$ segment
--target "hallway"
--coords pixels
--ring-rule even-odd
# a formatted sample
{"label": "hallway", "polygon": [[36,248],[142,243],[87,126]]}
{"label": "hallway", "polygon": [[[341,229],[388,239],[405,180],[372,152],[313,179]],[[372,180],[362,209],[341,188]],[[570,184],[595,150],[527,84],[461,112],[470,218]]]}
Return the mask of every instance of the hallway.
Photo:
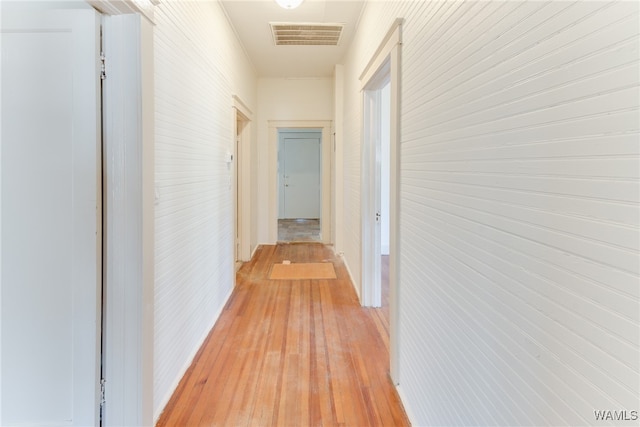
{"label": "hallway", "polygon": [[[270,0],[110,0],[48,1],[0,0],[2,133],[0,155],[0,425],[134,426],[193,425],[412,425],[533,426],[639,424],[640,395],[640,1],[304,0],[293,10]],[[279,132],[295,132],[320,128],[320,214],[280,214],[281,177]],[[267,280],[272,265],[284,259],[335,263],[338,280]],[[319,230],[289,229],[301,243],[279,244],[279,216],[320,218]],[[379,244],[391,292],[383,295],[383,309],[361,308],[377,304],[378,221],[390,236]],[[388,205],[383,199],[377,180],[389,175]],[[302,196],[316,197],[316,185]]]}
{"label": "hallway", "polygon": [[[383,338],[378,331],[388,330],[388,318],[381,309],[365,309],[360,306],[343,263],[335,257],[330,249],[320,244],[285,244],[260,247],[251,262],[245,264],[237,273],[237,285],[221,316],[188,370],[159,420],[157,426],[198,425],[292,425],[400,426],[409,424],[397,394],[388,377],[388,336]],[[332,261],[336,269],[337,280],[274,281],[267,279],[271,266],[286,259],[294,263]]]}

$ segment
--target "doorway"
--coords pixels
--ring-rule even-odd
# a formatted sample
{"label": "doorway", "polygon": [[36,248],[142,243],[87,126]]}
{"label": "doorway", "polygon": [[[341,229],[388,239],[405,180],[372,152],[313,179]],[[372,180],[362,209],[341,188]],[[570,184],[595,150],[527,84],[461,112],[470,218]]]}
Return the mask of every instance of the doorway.
{"label": "doorway", "polygon": [[233,165],[234,197],[234,206],[235,210],[234,221],[234,257],[236,269],[240,267],[242,263],[250,259],[250,195],[250,167],[249,162],[250,150],[252,113],[241,100],[238,96],[233,96],[234,120],[234,145],[232,158],[227,160]]}
{"label": "doorway", "polygon": [[269,129],[269,208],[268,212],[269,234],[269,241],[276,243],[278,239],[278,226],[281,210],[280,187],[284,182],[279,170],[280,131],[287,131],[295,133],[300,131],[304,133],[312,130],[320,133],[320,172],[319,225],[319,236],[313,239],[326,244],[331,244],[332,209],[331,178],[332,165],[331,160],[331,121],[303,120],[305,121],[268,121]]}
{"label": "doorway", "polygon": [[321,197],[322,191],[321,168],[322,159],[321,150],[322,133],[321,129],[279,129],[278,136],[278,241],[321,241],[320,223],[321,219]]}
{"label": "doorway", "polygon": [[233,160],[235,160],[234,166],[234,179],[235,217],[234,235],[235,241],[234,251],[235,267],[237,271],[242,264],[243,260],[241,248],[242,232],[243,222],[242,217],[243,207],[242,192],[243,190],[241,181],[242,173],[240,160],[243,156],[242,149],[242,136],[244,127],[247,125],[248,121],[244,119],[241,113],[236,112],[235,141]]}
{"label": "doorway", "polygon": [[[395,384],[400,384],[398,356],[400,346],[399,327],[399,307],[401,275],[398,261],[401,252],[399,223],[400,201],[399,195],[400,145],[399,139],[400,119],[400,76],[402,36],[402,21],[400,17],[394,21],[381,43],[360,77],[363,108],[361,166],[361,254],[362,302],[363,306],[380,307],[382,303],[381,275],[382,231],[382,170],[381,166],[383,133],[389,137],[388,164],[389,168],[388,179],[388,242],[389,246],[388,263],[388,278],[390,374]],[[388,131],[385,129],[388,117]]]}
{"label": "doorway", "polygon": [[380,236],[380,245],[381,271],[380,275],[381,279],[381,305],[387,314],[388,318],[389,288],[389,265],[390,243],[390,156],[390,127],[391,123],[390,100],[390,82],[387,82],[380,90],[380,169]]}
{"label": "doorway", "polygon": [[390,134],[390,119],[389,96],[390,79],[388,66],[385,66],[364,92],[364,139],[362,149],[362,201],[363,205],[362,238],[363,266],[362,270],[363,288],[363,305],[373,307],[381,307],[382,301],[382,277],[381,264],[383,252],[383,246],[386,246],[385,255],[389,255],[389,188],[390,152],[389,148]]}

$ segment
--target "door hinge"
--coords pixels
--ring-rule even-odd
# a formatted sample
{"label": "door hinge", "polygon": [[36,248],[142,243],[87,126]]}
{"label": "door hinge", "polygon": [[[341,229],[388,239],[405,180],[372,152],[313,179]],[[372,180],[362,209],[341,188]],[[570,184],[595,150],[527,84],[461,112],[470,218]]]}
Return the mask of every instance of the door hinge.
{"label": "door hinge", "polygon": [[100,381],[100,420],[102,420],[104,415],[104,408],[106,400],[106,398],[105,387],[106,381],[103,377]]}
{"label": "door hinge", "polygon": [[106,57],[103,51],[100,54],[101,67],[101,71],[100,76],[101,80],[105,80],[106,78]]}

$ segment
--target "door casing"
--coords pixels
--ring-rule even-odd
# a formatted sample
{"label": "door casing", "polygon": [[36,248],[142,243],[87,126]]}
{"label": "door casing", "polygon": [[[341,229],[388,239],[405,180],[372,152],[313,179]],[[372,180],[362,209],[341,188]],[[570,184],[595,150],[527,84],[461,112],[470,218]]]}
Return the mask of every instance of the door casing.
{"label": "door casing", "polygon": [[362,269],[361,273],[362,283],[362,305],[369,307],[380,307],[382,302],[381,279],[381,161],[381,143],[382,139],[381,130],[381,88],[387,84],[389,77],[389,68],[387,62],[377,76],[363,92],[363,132],[361,181],[362,223]]}
{"label": "door casing", "polygon": [[251,256],[250,240],[251,208],[250,198],[251,192],[250,150],[251,144],[251,130],[253,114],[239,96],[233,95],[232,100],[233,112],[234,144],[232,164],[234,168],[234,198],[235,238],[234,247],[235,261],[245,262],[250,260]]}
{"label": "door casing", "polygon": [[278,121],[272,120],[267,122],[269,127],[269,199],[268,216],[269,240],[271,244],[275,244],[277,240],[278,216],[277,160],[278,142],[278,129],[317,128],[322,129],[322,145],[321,186],[322,190],[321,199],[321,219],[320,223],[322,243],[331,244],[332,205],[331,178],[332,165],[331,160],[331,121],[318,121],[314,120],[298,121]]}
{"label": "door casing", "polygon": [[[399,303],[401,296],[401,271],[398,261],[401,257],[401,240],[399,220],[401,210],[400,195],[400,124],[401,70],[402,18],[397,18],[392,24],[360,76],[363,111],[362,134],[361,148],[376,144],[366,138],[372,137],[367,128],[371,129],[373,116],[366,117],[366,103],[375,101],[373,92],[383,87],[386,82],[390,81],[390,179],[389,208],[389,294],[390,330],[389,334],[390,344],[390,375],[396,385],[400,385],[401,379],[398,354],[401,344],[399,337],[400,320]],[[375,283],[364,278],[375,275],[376,263],[380,263],[380,258],[365,246],[376,239],[375,210],[375,176],[370,154],[363,151],[362,164],[362,234],[361,249],[362,259],[362,294],[371,296],[377,291]],[[362,303],[366,306],[368,302],[363,298]]]}

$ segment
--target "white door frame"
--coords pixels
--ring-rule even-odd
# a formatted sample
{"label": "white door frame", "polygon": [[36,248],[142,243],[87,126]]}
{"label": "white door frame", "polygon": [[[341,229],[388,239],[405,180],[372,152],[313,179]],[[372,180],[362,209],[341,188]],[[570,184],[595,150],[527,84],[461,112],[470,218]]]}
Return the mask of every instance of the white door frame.
{"label": "white door frame", "polygon": [[154,327],[154,154],[153,8],[151,3],[142,8],[130,0],[86,0],[105,15],[103,23],[103,41],[106,58],[106,78],[103,85],[104,167],[104,222],[105,226],[104,291],[105,301],[103,325],[104,342],[103,361],[105,388],[104,426],[133,425],[151,425],[155,423],[153,411]]}
{"label": "white door frame", "polygon": [[[233,138],[234,146],[232,162],[234,166],[234,209],[235,227],[234,246],[234,261],[249,261],[251,257],[250,244],[251,207],[250,202],[251,189],[250,185],[251,181],[250,158],[252,112],[238,96],[234,95],[232,99],[233,105],[233,125],[234,133]],[[237,128],[238,121],[244,123],[241,129]]]}
{"label": "white door frame", "polygon": [[[399,333],[399,300],[401,296],[401,273],[398,262],[401,254],[401,246],[399,222],[400,206],[399,188],[400,180],[400,116],[401,72],[402,19],[398,18],[393,23],[362,73],[360,78],[363,106],[368,102],[375,101],[371,92],[383,87],[386,81],[390,81],[390,200],[389,218],[390,232],[389,277],[390,295],[390,375],[395,384],[400,384],[398,352],[400,347]],[[367,244],[375,239],[376,230],[375,205],[375,197],[372,190],[373,168],[370,153],[364,151],[365,147],[373,145],[373,141],[367,140],[371,135],[367,128],[371,129],[371,124],[363,114],[362,132],[363,138],[362,185],[362,279],[363,306],[368,304],[364,296],[370,297],[381,290],[375,288],[374,282],[365,280],[365,277],[372,277],[376,267],[376,262],[380,262],[380,254],[375,255]],[[365,155],[369,156],[366,160]]]}
{"label": "white door frame", "polygon": [[320,223],[322,243],[331,244],[331,237],[332,212],[331,203],[332,198],[331,183],[331,121],[277,121],[271,120],[268,122],[269,128],[269,206],[268,217],[269,241],[276,244],[277,239],[278,217],[277,161],[278,141],[278,129],[313,128],[322,130],[321,154],[322,158],[321,171],[321,216]]}

